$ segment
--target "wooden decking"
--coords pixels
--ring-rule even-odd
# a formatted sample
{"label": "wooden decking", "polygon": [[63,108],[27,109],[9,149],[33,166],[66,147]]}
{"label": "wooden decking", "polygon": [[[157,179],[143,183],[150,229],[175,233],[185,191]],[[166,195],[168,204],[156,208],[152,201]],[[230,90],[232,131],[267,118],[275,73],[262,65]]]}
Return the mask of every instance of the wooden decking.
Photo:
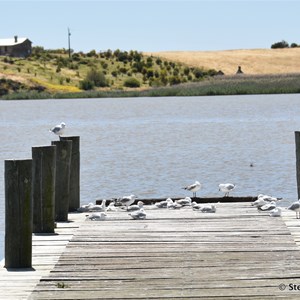
{"label": "wooden decking", "polygon": [[57,224],[57,228],[55,230],[55,234],[42,234],[33,235],[32,260],[33,269],[12,269],[8,270],[2,266],[4,266],[4,259],[0,263],[0,284],[1,286],[0,299],[7,300],[28,299],[29,296],[42,277],[48,275],[58,261],[60,256],[71,239],[76,230],[80,225],[81,221],[84,220],[84,216],[79,214],[70,214],[69,218],[72,222],[62,222]]}
{"label": "wooden decking", "polygon": [[[108,212],[109,219],[105,221],[84,221],[84,214],[74,214],[69,217],[74,219],[74,223],[60,223],[57,230],[59,234],[46,237],[35,237],[33,264],[35,271],[20,272],[1,270],[0,279],[4,299],[70,299],[226,299],[299,299],[300,291],[291,291],[289,284],[300,285],[300,247],[300,220],[295,220],[295,214],[285,210],[282,218],[273,218],[264,213],[259,212],[248,203],[219,203],[215,214],[203,214],[187,208],[176,210],[161,209],[157,210],[147,210],[147,220],[132,220],[126,212]],[[9,292],[9,285],[16,288]]]}

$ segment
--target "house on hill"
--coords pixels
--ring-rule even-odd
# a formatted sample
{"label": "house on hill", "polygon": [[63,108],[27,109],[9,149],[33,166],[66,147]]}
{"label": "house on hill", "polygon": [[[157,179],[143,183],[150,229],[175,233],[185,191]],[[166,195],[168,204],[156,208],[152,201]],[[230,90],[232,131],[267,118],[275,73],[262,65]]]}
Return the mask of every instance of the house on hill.
{"label": "house on hill", "polygon": [[19,38],[18,36],[14,36],[14,38],[2,39],[0,39],[0,55],[15,57],[27,57],[31,54],[32,50],[32,42],[27,38]]}

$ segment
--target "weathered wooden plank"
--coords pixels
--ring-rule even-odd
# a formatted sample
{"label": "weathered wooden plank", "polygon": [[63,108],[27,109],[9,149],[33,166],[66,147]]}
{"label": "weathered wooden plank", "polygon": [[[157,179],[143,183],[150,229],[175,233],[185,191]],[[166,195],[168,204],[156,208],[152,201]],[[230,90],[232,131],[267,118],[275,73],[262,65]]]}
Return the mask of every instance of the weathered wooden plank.
{"label": "weathered wooden plank", "polygon": [[[249,203],[219,203],[216,214],[204,214],[192,211],[189,207],[178,211],[163,210],[146,210],[149,218],[142,221],[131,220],[126,211],[108,212],[108,220],[103,222],[80,222],[75,234],[65,248],[62,242],[68,240],[68,234],[63,238],[57,238],[53,235],[46,240],[37,235],[35,243],[38,249],[34,256],[39,265],[40,270],[46,270],[53,261],[54,256],[58,258],[63,247],[63,252],[57,263],[46,271],[28,299],[186,299],[298,299],[300,291],[288,291],[288,284],[300,284],[300,250],[284,221],[286,219],[296,234],[300,237],[300,227],[292,217],[296,216],[285,210],[282,218],[272,218],[266,213],[259,212]],[[60,235],[65,230],[71,234],[75,223],[59,225]],[[86,215],[73,213],[73,217],[84,219]],[[18,284],[23,290],[22,276],[19,276]],[[286,284],[286,291],[279,290],[280,284]],[[9,285],[8,276],[5,282],[4,286]],[[18,278],[15,273],[11,278]],[[7,299],[13,299],[8,295]]]}
{"label": "weathered wooden plank", "polygon": [[[11,270],[4,268],[4,259],[0,263],[0,276],[1,292],[0,299],[10,300],[23,299],[27,299],[41,278],[43,276],[47,275],[57,262],[66,245],[70,240],[78,227],[80,222],[84,220],[84,217],[77,214],[70,214],[69,217],[72,221],[68,223],[57,223],[56,233],[63,230],[63,234],[51,234],[47,233],[41,234],[32,234],[32,269],[17,269]],[[55,243],[65,241],[64,245],[56,246]],[[39,242],[44,245],[40,247]]]}
{"label": "weathered wooden plank", "polygon": [[[265,300],[265,297],[272,296],[274,299],[280,296],[290,300],[292,296],[299,296],[296,291],[294,294],[280,291],[278,288],[274,287],[236,288],[234,290],[236,295],[233,294],[231,287],[211,288],[207,288],[204,286],[198,289],[192,288],[191,289],[182,287],[173,287],[169,289],[148,289],[146,284],[143,288],[130,289],[126,289],[121,285],[118,287],[101,289],[96,289],[92,288],[88,290],[74,290],[67,288],[55,288],[48,291],[43,291],[39,290],[38,292],[32,294],[31,299],[179,299],[205,299],[213,299],[217,298],[224,299],[224,297],[231,297],[237,299],[251,299],[252,294]],[[34,298],[36,293],[38,298]]]}
{"label": "weathered wooden plank", "polygon": [[[291,299],[295,296],[290,293],[282,293],[277,286],[282,283],[296,282],[300,275],[300,267],[296,267],[300,260],[300,252],[289,231],[280,218],[270,218],[267,213],[260,213],[247,202],[241,205],[225,204],[219,207],[219,214],[205,215],[187,208],[181,211],[147,211],[149,218],[143,221],[132,221],[124,211],[109,214],[109,220],[105,222],[86,222],[82,225],[66,248],[58,263],[47,277],[44,277],[32,295],[33,299],[50,299],[54,293],[57,299],[98,299],[205,299],[210,298],[235,299],[255,299],[282,298]],[[66,283],[66,288],[58,289],[58,283]]]}

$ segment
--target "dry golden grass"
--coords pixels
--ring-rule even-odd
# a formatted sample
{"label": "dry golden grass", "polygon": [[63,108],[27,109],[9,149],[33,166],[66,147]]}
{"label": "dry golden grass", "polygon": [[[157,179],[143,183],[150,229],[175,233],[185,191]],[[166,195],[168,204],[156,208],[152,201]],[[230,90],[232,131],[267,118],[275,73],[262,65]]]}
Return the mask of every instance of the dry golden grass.
{"label": "dry golden grass", "polygon": [[157,52],[145,52],[144,55],[151,55],[173,61],[180,62],[189,66],[198,67],[202,67],[210,69],[221,70],[227,75],[235,74],[239,66],[241,66],[242,70],[245,74],[273,74],[296,73],[300,73],[300,48],[287,48],[283,49],[262,49],[240,50],[210,51],[179,51]]}

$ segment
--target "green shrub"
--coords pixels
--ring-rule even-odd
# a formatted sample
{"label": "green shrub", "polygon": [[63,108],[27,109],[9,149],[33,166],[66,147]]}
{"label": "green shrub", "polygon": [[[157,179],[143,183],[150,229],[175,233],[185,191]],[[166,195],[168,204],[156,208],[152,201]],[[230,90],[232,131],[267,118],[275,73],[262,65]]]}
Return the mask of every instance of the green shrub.
{"label": "green shrub", "polygon": [[144,63],[139,61],[134,63],[133,63],[132,67],[138,71],[136,72],[141,72],[142,71],[144,67]]}
{"label": "green shrub", "polygon": [[148,57],[146,60],[146,64],[148,68],[149,68],[153,66],[153,61],[152,57]]}
{"label": "green shrub", "polygon": [[198,69],[195,69],[193,72],[195,77],[198,79],[202,77],[203,77],[203,73],[202,70]]}
{"label": "green shrub", "polygon": [[171,76],[169,80],[170,84],[170,85],[174,85],[179,84],[181,83],[181,79],[177,76]]}
{"label": "green shrub", "polygon": [[100,62],[102,67],[104,68],[102,69],[107,69],[108,68],[108,64],[106,62],[102,61]]}
{"label": "green shrub", "polygon": [[91,81],[87,79],[85,79],[79,82],[79,88],[83,90],[92,90],[94,87],[94,83]]}
{"label": "green shrub", "polygon": [[148,79],[149,78],[154,77],[154,73],[153,69],[148,69],[146,73]]}
{"label": "green shrub", "polygon": [[0,87],[0,97],[4,95],[8,94],[9,90],[8,89],[4,87]]}
{"label": "green shrub", "polygon": [[161,80],[157,79],[155,79],[151,78],[149,82],[149,85],[152,87],[160,87],[165,86],[165,82],[164,84]]}
{"label": "green shrub", "polygon": [[184,69],[184,73],[185,75],[189,75],[190,71],[190,68],[186,67]]}
{"label": "green shrub", "polygon": [[125,87],[134,88],[140,87],[140,82],[135,78],[129,78],[124,81],[124,85]]}
{"label": "green shrub", "polygon": [[86,54],[88,58],[89,57],[97,57],[97,54],[95,50],[92,50]]}
{"label": "green shrub", "polygon": [[162,63],[162,60],[159,58],[156,59],[156,64],[159,65],[163,64]]}
{"label": "green shrub", "polygon": [[122,73],[125,74],[126,74],[128,70],[126,68],[122,67],[118,70]]}
{"label": "green shrub", "polygon": [[286,41],[282,40],[281,42],[278,42],[271,45],[271,49],[286,48],[290,47],[289,46],[289,45]]}
{"label": "green shrub", "polygon": [[102,74],[104,73],[93,68],[88,71],[88,72],[85,79],[88,81],[93,82],[94,86],[99,87],[104,87],[108,86],[108,84],[104,74]]}

